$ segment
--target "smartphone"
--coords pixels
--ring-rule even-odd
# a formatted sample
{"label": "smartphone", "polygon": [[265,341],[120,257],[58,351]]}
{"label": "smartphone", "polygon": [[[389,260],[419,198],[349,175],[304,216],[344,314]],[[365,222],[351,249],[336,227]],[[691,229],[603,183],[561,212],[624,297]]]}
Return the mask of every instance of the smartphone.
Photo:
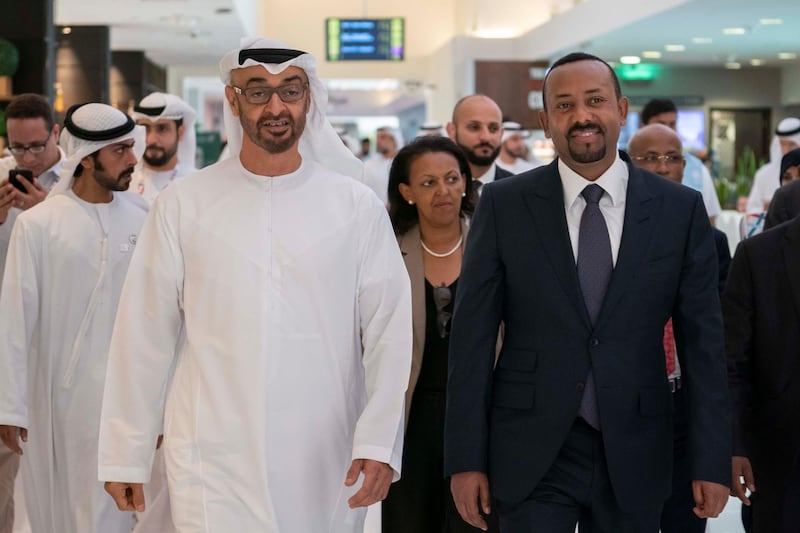
{"label": "smartphone", "polygon": [[10,169],[9,174],[8,181],[17,189],[23,193],[27,193],[27,190],[24,185],[19,179],[19,177],[25,178],[30,184],[33,184],[33,178],[32,171],[28,170],[20,169]]}

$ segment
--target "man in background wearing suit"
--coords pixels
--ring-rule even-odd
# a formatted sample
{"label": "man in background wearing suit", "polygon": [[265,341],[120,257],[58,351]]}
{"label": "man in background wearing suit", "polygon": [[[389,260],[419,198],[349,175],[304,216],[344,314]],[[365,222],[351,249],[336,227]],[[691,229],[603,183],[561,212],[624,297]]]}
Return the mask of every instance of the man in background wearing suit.
{"label": "man in background wearing suit", "polygon": [[[560,156],[551,164],[487,186],[474,216],[464,260],[451,337],[445,451],[445,468],[459,513],[470,523],[483,529],[493,496],[503,532],[573,532],[577,522],[587,531],[658,532],[661,508],[671,490],[673,410],[662,341],[665,323],[672,316],[689,408],[689,444],[696,515],[715,518],[728,500],[730,477],[729,401],[725,371],[723,329],[717,290],[717,265],[711,228],[699,193],[637,168],[615,148],[629,106],[610,67],[597,57],[577,52],[555,62],[545,80],[541,124]],[[494,368],[494,335],[501,320],[505,326],[504,345]]]}
{"label": "man in background wearing suit", "polygon": [[[672,491],[662,510],[660,525],[661,533],[705,533],[707,519],[698,517],[691,511],[695,505],[692,488],[691,457],[688,453],[688,412],[680,365],[676,353],[673,324],[669,320],[664,333],[664,346],[668,376],[673,399],[674,441]],[[681,185],[687,162],[683,153],[682,143],[677,133],[667,126],[657,122],[640,128],[629,141],[627,150],[634,164]],[[718,287],[720,294],[724,288],[731,260],[727,238],[724,232],[712,227],[717,252],[719,277]]]}
{"label": "man in background wearing suit", "polygon": [[512,175],[510,172],[497,166],[495,162],[500,152],[503,132],[502,112],[496,102],[485,95],[476,94],[467,96],[458,101],[453,110],[452,121],[447,124],[446,129],[448,135],[466,154],[474,182],[473,187],[480,194],[483,185]]}
{"label": "man in background wearing suit", "polygon": [[733,403],[733,442],[732,481],[733,493],[746,505],[751,505],[744,488],[758,494],[752,510],[754,532],[785,533],[796,532],[800,521],[800,413],[797,408],[800,401],[800,216],[740,242],[734,256],[722,302],[725,324],[729,382]]}

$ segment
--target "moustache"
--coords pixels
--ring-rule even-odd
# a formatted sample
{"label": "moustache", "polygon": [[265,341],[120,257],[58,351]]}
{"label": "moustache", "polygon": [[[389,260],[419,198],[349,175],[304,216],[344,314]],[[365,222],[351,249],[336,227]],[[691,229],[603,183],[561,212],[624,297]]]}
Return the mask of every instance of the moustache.
{"label": "moustache", "polygon": [[134,171],[135,167],[132,166],[130,167],[119,174],[118,179],[123,179],[129,177],[131,177]]}
{"label": "moustache", "polygon": [[275,116],[269,115],[260,117],[257,122],[257,127],[262,127],[265,123],[275,121],[286,121],[289,125],[293,124],[292,116],[288,113],[282,113]]}
{"label": "moustache", "polygon": [[494,150],[496,147],[488,143],[480,143],[473,148],[476,150],[482,148],[486,148],[490,150]]}
{"label": "moustache", "polygon": [[568,135],[571,135],[576,132],[586,130],[597,130],[604,134],[604,129],[600,125],[593,123],[588,123],[584,124],[574,124],[568,131]]}
{"label": "moustache", "polygon": [[146,146],[146,150],[159,150],[164,151],[164,148],[154,144],[151,144]]}

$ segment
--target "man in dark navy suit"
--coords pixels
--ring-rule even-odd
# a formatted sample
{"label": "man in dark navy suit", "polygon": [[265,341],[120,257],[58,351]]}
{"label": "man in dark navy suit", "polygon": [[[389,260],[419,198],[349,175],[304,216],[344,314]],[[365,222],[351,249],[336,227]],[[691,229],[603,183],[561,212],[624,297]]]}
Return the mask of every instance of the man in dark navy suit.
{"label": "man in dark navy suit", "polygon": [[[689,412],[688,449],[691,458],[694,511],[700,517],[717,517],[728,500],[730,480],[730,416],[714,240],[700,194],[635,167],[615,147],[629,108],[613,72],[606,62],[588,54],[570,54],[553,64],[543,86],[545,109],[539,116],[546,134],[553,140],[559,158],[551,164],[486,186],[473,221],[461,273],[451,338],[447,400],[445,466],[458,510],[467,522],[484,529],[483,513],[498,512],[502,531],[515,533],[540,532],[572,533],[577,522],[583,531],[658,532],[660,512],[672,486],[673,407],[662,342],[665,323],[672,317]],[[504,345],[495,367],[495,336],[501,321],[505,328]]]}

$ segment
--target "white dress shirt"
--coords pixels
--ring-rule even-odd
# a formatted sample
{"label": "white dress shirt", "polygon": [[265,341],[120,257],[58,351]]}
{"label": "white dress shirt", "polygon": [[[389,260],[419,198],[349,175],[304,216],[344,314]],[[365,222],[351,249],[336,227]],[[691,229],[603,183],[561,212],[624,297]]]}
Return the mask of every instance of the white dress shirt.
{"label": "white dress shirt", "polygon": [[564,193],[564,199],[567,224],[575,261],[577,263],[580,222],[586,203],[581,193],[585,187],[593,183],[602,187],[605,191],[599,203],[600,210],[604,217],[609,233],[613,264],[616,265],[623,227],[628,179],[628,167],[617,154],[616,160],[597,180],[591,181],[584,178],[571,169],[559,158],[558,167]]}

